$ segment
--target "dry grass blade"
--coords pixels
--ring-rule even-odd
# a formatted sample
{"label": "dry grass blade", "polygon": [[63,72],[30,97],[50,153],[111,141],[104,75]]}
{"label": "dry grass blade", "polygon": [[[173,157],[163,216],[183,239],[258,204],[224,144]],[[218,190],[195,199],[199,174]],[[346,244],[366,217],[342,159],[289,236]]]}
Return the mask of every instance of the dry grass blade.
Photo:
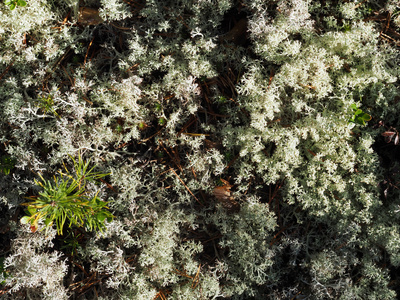
{"label": "dry grass blade", "polygon": [[201,264],[199,264],[199,266],[195,276],[194,277],[192,282],[192,286],[190,286],[194,289],[196,288],[199,283],[200,280],[199,277],[201,266]]}

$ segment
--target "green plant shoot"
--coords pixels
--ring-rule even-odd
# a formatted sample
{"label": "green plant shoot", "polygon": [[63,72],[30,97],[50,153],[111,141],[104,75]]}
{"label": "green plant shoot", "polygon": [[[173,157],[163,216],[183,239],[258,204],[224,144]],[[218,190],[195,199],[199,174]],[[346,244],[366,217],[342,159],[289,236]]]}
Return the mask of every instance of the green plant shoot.
{"label": "green plant shoot", "polygon": [[365,126],[367,124],[364,122],[367,122],[371,120],[372,118],[370,115],[364,112],[360,109],[354,104],[352,104],[351,107],[353,111],[353,113],[351,119],[347,120],[351,123],[353,123]]}
{"label": "green plant shoot", "polygon": [[58,177],[54,176],[52,180],[46,180],[39,173],[40,181],[35,180],[35,183],[43,189],[38,196],[32,196],[27,198],[33,202],[22,204],[28,207],[26,211],[29,216],[24,216],[21,220],[22,224],[30,223],[32,232],[37,230],[39,221],[44,220],[46,230],[55,223],[57,228],[57,234],[62,235],[65,222],[69,220],[69,227],[74,226],[85,226],[87,230],[104,230],[104,220],[111,221],[113,216],[107,209],[106,202],[102,201],[98,196],[98,192],[91,198],[86,191],[86,186],[87,182],[93,182],[107,175],[93,171],[94,167],[89,170],[89,162],[84,162],[80,156],[77,163],[71,156],[74,166],[74,174],[71,174],[64,165],[66,173],[59,171]]}
{"label": "green plant shoot", "polygon": [[5,278],[6,280],[9,275],[7,271],[6,271],[4,267],[4,263],[5,257],[0,257],[0,275],[1,273],[4,280],[0,282],[0,285],[3,285],[5,282]]}
{"label": "green plant shoot", "polygon": [[2,156],[0,160],[0,172],[6,175],[9,175],[11,171],[15,166],[16,160],[13,158],[9,156]]}
{"label": "green plant shoot", "polygon": [[17,7],[15,6],[19,6],[23,7],[27,5],[27,3],[23,0],[6,0],[5,3],[5,4],[9,6],[10,10],[13,10]]}
{"label": "green plant shoot", "polygon": [[54,100],[52,95],[48,95],[47,97],[42,96],[44,97],[39,98],[37,104],[39,108],[44,112],[42,113],[46,113],[49,111],[53,113],[58,119],[59,117],[58,113],[54,110],[53,105],[54,107]]}

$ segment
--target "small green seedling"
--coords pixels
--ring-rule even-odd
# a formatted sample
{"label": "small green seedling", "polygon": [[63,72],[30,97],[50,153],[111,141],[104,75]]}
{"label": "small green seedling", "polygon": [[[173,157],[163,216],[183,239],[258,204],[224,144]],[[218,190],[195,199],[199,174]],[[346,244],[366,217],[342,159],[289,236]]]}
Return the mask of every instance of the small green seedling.
{"label": "small green seedling", "polygon": [[224,183],[221,178],[217,179],[215,182],[215,186],[219,187],[217,186],[223,186],[224,184]]}
{"label": "small green seedling", "polygon": [[4,262],[5,258],[4,257],[0,257],[0,273],[2,276],[2,277],[4,280],[0,282],[0,286],[1,285],[5,284],[6,280],[9,275],[7,271],[5,270],[4,266]]}
{"label": "small green seedling", "polygon": [[74,55],[72,58],[72,63],[77,64],[81,61],[81,57],[78,55]]}
{"label": "small green seedling", "polygon": [[88,231],[97,230],[101,231],[105,228],[104,220],[111,221],[114,217],[107,209],[106,202],[102,201],[98,196],[98,192],[92,197],[86,192],[86,186],[88,182],[94,182],[99,179],[108,175],[93,171],[94,167],[89,169],[89,162],[84,162],[80,156],[77,163],[71,156],[74,165],[75,173],[71,174],[64,165],[66,172],[65,174],[60,170],[58,176],[54,176],[52,180],[46,180],[39,174],[41,181],[35,180],[35,183],[43,189],[38,196],[32,196],[27,198],[32,201],[22,205],[28,206],[26,212],[28,215],[21,218],[21,224],[31,224],[31,231],[34,232],[38,229],[38,224],[40,220],[44,221],[46,231],[55,223],[57,228],[57,234],[62,235],[65,222],[69,220],[69,228],[73,225],[80,227],[85,226]]}
{"label": "small green seedling", "polygon": [[352,25],[346,24],[342,26],[342,30],[343,32],[347,32],[351,31],[351,26]]}
{"label": "small green seedling", "polygon": [[123,127],[122,126],[118,124],[115,128],[115,129],[118,133],[122,133],[123,131]]}
{"label": "small green seedling", "polygon": [[2,156],[0,160],[0,172],[6,175],[9,175],[12,169],[15,167],[16,161],[15,159],[9,156]]}
{"label": "small green seedling", "polygon": [[352,104],[351,107],[353,111],[353,113],[351,119],[347,120],[351,123],[353,123],[365,126],[367,124],[364,122],[367,122],[371,120],[372,118],[370,115],[364,112],[360,109],[354,104]]}
{"label": "small green seedling", "polygon": [[19,6],[23,7],[27,5],[27,3],[23,0],[5,0],[5,4],[9,6],[10,10],[13,10],[17,7],[15,6]]}
{"label": "small green seedling", "polygon": [[233,154],[230,152],[228,151],[224,153],[224,157],[226,162],[230,162],[233,158]]}
{"label": "small green seedling", "polygon": [[166,119],[162,117],[158,119],[158,124],[162,126],[164,126],[166,123]]}
{"label": "small green seedling", "polygon": [[142,131],[146,129],[148,127],[146,123],[144,122],[139,122],[137,126],[138,126],[138,129]]}
{"label": "small green seedling", "polygon": [[224,96],[219,96],[217,99],[217,104],[226,104],[227,102],[227,98]]}
{"label": "small green seedling", "polygon": [[162,105],[159,103],[155,103],[154,106],[154,110],[158,112],[160,112],[162,108]]}
{"label": "small green seedling", "polygon": [[60,248],[65,250],[70,253],[71,256],[74,256],[79,248],[81,248],[80,241],[82,238],[82,234],[78,233],[74,233],[76,232],[74,230],[70,231],[66,238],[65,236],[64,243],[65,245]]}
{"label": "small green seedling", "polygon": [[47,97],[40,97],[37,102],[38,107],[42,110],[43,113],[47,113],[49,111],[53,113],[58,119],[59,117],[58,113],[54,110],[54,101],[53,96],[49,94]]}

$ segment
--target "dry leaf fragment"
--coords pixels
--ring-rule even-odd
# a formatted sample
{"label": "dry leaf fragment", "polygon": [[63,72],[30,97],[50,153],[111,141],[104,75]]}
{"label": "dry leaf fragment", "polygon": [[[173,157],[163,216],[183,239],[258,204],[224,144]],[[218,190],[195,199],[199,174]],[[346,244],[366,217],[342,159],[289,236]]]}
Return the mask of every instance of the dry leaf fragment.
{"label": "dry leaf fragment", "polygon": [[385,140],[385,142],[390,143],[395,135],[396,135],[396,132],[388,131],[385,132],[380,135],[384,136]]}
{"label": "dry leaf fragment", "polygon": [[99,15],[99,11],[96,9],[85,7],[81,7],[79,10],[78,24],[86,26],[93,25],[97,25],[104,22],[104,21]]}
{"label": "dry leaf fragment", "polygon": [[221,204],[222,206],[230,212],[236,212],[240,209],[239,205],[234,199],[232,195],[230,190],[233,186],[229,184],[229,182],[223,179],[220,180],[225,184],[223,186],[219,186],[214,188],[213,193],[216,198]]}
{"label": "dry leaf fragment", "polygon": [[221,143],[212,141],[207,139],[204,139],[204,143],[205,147],[207,150],[214,149],[220,149],[221,147]]}

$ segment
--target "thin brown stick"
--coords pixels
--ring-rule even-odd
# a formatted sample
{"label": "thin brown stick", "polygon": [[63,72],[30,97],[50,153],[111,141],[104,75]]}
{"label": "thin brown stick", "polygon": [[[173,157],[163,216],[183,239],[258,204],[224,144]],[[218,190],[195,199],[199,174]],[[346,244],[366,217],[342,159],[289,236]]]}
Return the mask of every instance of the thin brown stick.
{"label": "thin brown stick", "polygon": [[141,64],[137,63],[127,69],[126,72],[131,71],[131,70],[136,68]]}
{"label": "thin brown stick", "polygon": [[75,84],[74,79],[73,81],[65,67],[61,65],[61,66],[63,70],[67,76],[71,83],[71,85],[73,88]]}
{"label": "thin brown stick", "polygon": [[94,40],[94,37],[89,44],[88,49],[87,47],[87,52],[86,52],[83,65],[87,64],[86,63],[87,58],[89,51],[90,48]]}
{"label": "thin brown stick", "polygon": [[207,240],[203,241],[203,243],[207,243],[211,241],[215,240],[222,237],[222,235],[217,235]]}
{"label": "thin brown stick", "polygon": [[4,289],[0,290],[0,296],[1,296],[7,293],[10,289],[5,289],[3,290]]}
{"label": "thin brown stick", "polygon": [[199,204],[203,206],[203,205],[198,199],[191,191],[179,176],[175,171],[174,169],[170,168],[171,171],[176,175],[179,180],[184,186],[188,191],[195,199]]}
{"label": "thin brown stick", "polygon": [[[196,180],[197,180],[197,176],[194,169],[193,168],[192,166],[191,169],[193,175],[195,179]],[[190,163],[192,162],[188,159]]]}
{"label": "thin brown stick", "polygon": [[53,64],[52,69],[49,74],[48,73],[44,79],[43,84],[43,90],[47,83],[48,80],[54,72],[57,66],[61,64],[61,63],[68,54],[72,48],[68,47],[63,55]]}
{"label": "thin brown stick", "polygon": [[196,133],[183,133],[183,135],[192,136],[210,136],[211,134]]}
{"label": "thin brown stick", "polygon": [[279,232],[275,234],[271,242],[270,241],[270,246],[271,246],[277,241],[277,237],[287,229],[287,227],[283,227]]}
{"label": "thin brown stick", "polygon": [[181,166],[177,160],[176,157],[173,157],[168,150],[164,145],[161,139],[160,138],[159,142],[161,146],[170,158],[182,173],[183,171],[183,170]]}
{"label": "thin brown stick", "polygon": [[115,192],[116,192],[116,191],[111,184],[107,183],[107,182],[100,178],[99,180],[103,183],[107,185],[108,188]]}
{"label": "thin brown stick", "polygon": [[87,97],[83,96],[82,97],[83,99],[91,105],[93,105],[93,101],[92,103]]}
{"label": "thin brown stick", "polygon": [[64,19],[63,22],[59,25],[61,26],[55,27],[51,27],[51,29],[59,29],[60,32],[62,30],[62,26],[66,24],[71,13],[71,11],[69,11],[67,15]]}
{"label": "thin brown stick", "polygon": [[86,276],[89,276],[89,274],[85,271],[83,267],[76,263],[72,261],[73,264],[83,271]]}
{"label": "thin brown stick", "polygon": [[389,29],[391,17],[391,13],[389,12],[388,12],[387,20],[385,28],[385,32],[387,32],[388,28]]}
{"label": "thin brown stick", "polygon": [[274,76],[275,75],[274,70],[275,69],[271,69],[269,80],[269,81],[268,85],[267,90],[269,90],[271,84]]}
{"label": "thin brown stick", "polygon": [[191,117],[182,128],[178,133],[177,136],[180,136],[183,132],[184,131],[189,127],[196,121],[197,121],[197,117],[196,117],[192,115]]}
{"label": "thin brown stick", "polygon": [[188,29],[190,29],[188,25],[186,24],[182,16],[180,16],[175,19],[182,24]]}
{"label": "thin brown stick", "polygon": [[280,210],[279,204],[279,201],[277,197],[275,200],[276,204],[276,209],[278,217],[278,225],[281,221]]}
{"label": "thin brown stick", "polygon": [[239,154],[237,154],[228,164],[225,168],[225,169],[229,169],[237,159],[239,156]]}
{"label": "thin brown stick", "polygon": [[12,66],[14,63],[13,61],[9,66],[7,66],[5,70],[4,70],[0,76],[0,81],[2,79]]}
{"label": "thin brown stick", "polygon": [[149,140],[160,133],[164,128],[163,126],[161,129],[151,136],[138,142],[138,144],[144,143],[145,142]]}
{"label": "thin brown stick", "polygon": [[229,100],[235,103],[235,105],[237,105],[240,109],[242,113],[243,113],[248,117],[250,117],[250,115],[247,111],[242,108],[240,104],[236,102],[233,98],[229,98]]}
{"label": "thin brown stick", "polygon": [[187,274],[185,269],[182,270],[184,271],[181,271],[177,269],[176,268],[174,272],[173,270],[173,273],[178,274],[180,276],[185,277],[190,279],[194,279],[192,278],[194,277]]}

